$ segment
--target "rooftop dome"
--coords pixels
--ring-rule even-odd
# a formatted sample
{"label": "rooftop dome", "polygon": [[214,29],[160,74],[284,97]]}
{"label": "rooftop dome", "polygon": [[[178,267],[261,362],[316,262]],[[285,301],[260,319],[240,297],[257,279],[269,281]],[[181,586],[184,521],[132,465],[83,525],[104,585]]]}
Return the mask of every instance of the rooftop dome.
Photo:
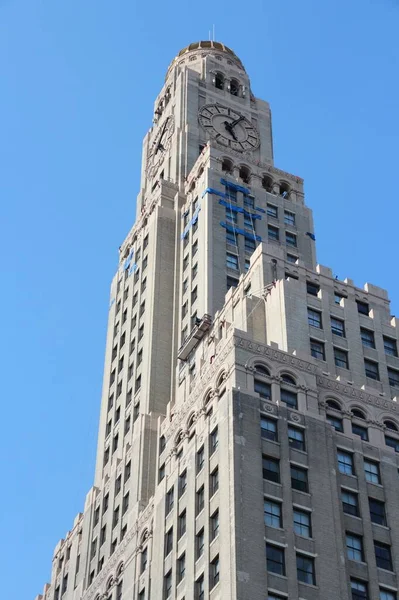
{"label": "rooftop dome", "polygon": [[209,41],[201,41],[192,43],[181,50],[178,54],[173,60],[168,69],[168,72],[175,62],[177,60],[186,54],[194,51],[203,50],[212,50],[220,52],[223,52],[227,54],[239,64],[237,65],[245,71],[245,69],[241,61],[237,56],[230,48],[219,42],[213,41],[207,40]]}

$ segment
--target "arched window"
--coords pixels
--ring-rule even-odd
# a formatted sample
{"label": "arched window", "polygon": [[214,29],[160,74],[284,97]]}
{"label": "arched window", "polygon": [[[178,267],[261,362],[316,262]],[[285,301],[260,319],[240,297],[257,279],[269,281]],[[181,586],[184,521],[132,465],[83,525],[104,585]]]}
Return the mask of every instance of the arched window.
{"label": "arched window", "polygon": [[159,447],[159,453],[161,454],[164,450],[166,446],[166,439],[164,435],[163,434],[160,438]]}
{"label": "arched window", "polygon": [[389,420],[385,420],[387,421],[384,421],[384,425],[385,425],[387,429],[398,432],[398,426],[393,422]]}
{"label": "arched window", "polygon": [[230,159],[226,158],[225,157],[222,161],[222,171],[228,173],[232,173],[233,171],[233,163]]}
{"label": "arched window", "polygon": [[230,91],[231,95],[235,96],[239,96],[239,83],[237,80],[233,79],[230,82]]}
{"label": "arched window", "polygon": [[266,175],[264,175],[262,179],[262,186],[267,192],[271,193],[273,188],[273,181],[271,177]]}
{"label": "arched window", "polygon": [[256,373],[262,375],[266,376],[270,376],[270,372],[268,369],[268,368],[261,364],[256,364],[255,367]]}
{"label": "arched window", "polygon": [[250,180],[250,172],[249,168],[243,165],[241,165],[239,171],[239,176],[243,182],[249,184]]}
{"label": "arched window", "polygon": [[282,374],[281,377],[282,381],[285,383],[292,385],[296,385],[296,383],[295,379],[291,376],[287,374]]}
{"label": "arched window", "polygon": [[122,562],[118,567],[116,574],[117,579],[119,576],[120,578],[120,576],[123,572],[124,568],[124,564]]}
{"label": "arched window", "polygon": [[355,408],[351,410],[352,416],[361,419],[365,420],[365,414],[360,410],[356,408]]}
{"label": "arched window", "polygon": [[339,403],[334,400],[329,399],[329,400],[326,401],[327,408],[339,411],[341,411],[341,407]]}
{"label": "arched window", "polygon": [[223,90],[224,88],[224,84],[225,80],[223,74],[221,73],[216,73],[214,81],[214,84],[217,89]]}
{"label": "arched window", "polygon": [[195,421],[195,413],[193,413],[190,417],[187,424],[187,428],[190,429],[194,425]]}
{"label": "arched window", "polygon": [[110,577],[107,583],[106,588],[106,592],[107,592],[112,588],[114,581],[113,577]]}
{"label": "arched window", "polygon": [[289,197],[290,189],[289,185],[287,183],[283,182],[281,182],[279,188],[279,193],[282,197],[287,198]]}

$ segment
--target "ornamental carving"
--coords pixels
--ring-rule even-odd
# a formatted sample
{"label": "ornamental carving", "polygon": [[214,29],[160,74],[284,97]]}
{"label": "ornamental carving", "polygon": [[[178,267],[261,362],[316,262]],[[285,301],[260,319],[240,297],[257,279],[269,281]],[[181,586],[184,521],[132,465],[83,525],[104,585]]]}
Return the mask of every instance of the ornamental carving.
{"label": "ornamental carving", "polygon": [[279,350],[276,350],[268,346],[260,345],[234,335],[234,345],[236,346],[264,356],[281,363],[285,365],[289,365],[302,371],[305,371],[312,374],[317,374],[317,367],[313,364],[307,361],[303,360]]}
{"label": "ornamental carving", "polygon": [[336,381],[332,381],[324,377],[319,376],[317,380],[319,386],[328,390],[333,390],[346,396],[352,399],[355,399],[378,408],[388,410],[392,412],[398,412],[397,405],[391,400],[384,399],[354,388],[351,386],[347,386]]}

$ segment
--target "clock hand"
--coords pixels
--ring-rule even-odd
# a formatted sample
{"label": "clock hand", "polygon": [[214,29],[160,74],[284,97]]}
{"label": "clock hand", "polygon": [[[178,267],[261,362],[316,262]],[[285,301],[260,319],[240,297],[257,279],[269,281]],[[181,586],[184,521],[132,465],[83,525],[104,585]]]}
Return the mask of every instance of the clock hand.
{"label": "clock hand", "polygon": [[244,116],[240,116],[239,118],[230,123],[230,127],[233,128],[240,122],[246,118]]}
{"label": "clock hand", "polygon": [[224,121],[225,129],[231,134],[235,141],[237,141],[237,138],[233,129],[232,124],[227,121]]}
{"label": "clock hand", "polygon": [[163,127],[158,143],[155,150],[155,155],[161,147],[163,148],[161,141],[162,142],[163,135],[164,135],[168,120],[166,120]]}

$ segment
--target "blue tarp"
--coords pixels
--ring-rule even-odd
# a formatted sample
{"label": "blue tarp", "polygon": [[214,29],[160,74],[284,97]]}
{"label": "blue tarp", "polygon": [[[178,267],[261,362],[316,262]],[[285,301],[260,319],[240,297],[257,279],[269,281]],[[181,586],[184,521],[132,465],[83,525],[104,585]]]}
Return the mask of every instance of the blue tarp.
{"label": "blue tarp", "polygon": [[253,213],[251,213],[240,207],[223,200],[219,200],[219,204],[231,209],[234,212],[240,213],[246,215],[244,216],[250,217],[253,219],[261,219],[261,217],[260,216]]}
{"label": "blue tarp", "polygon": [[262,241],[262,240],[261,236],[259,236],[253,233],[248,232],[239,228],[234,227],[228,223],[222,222],[220,222],[220,225],[229,231],[238,234],[240,234],[249,239],[254,239],[258,241]]}

